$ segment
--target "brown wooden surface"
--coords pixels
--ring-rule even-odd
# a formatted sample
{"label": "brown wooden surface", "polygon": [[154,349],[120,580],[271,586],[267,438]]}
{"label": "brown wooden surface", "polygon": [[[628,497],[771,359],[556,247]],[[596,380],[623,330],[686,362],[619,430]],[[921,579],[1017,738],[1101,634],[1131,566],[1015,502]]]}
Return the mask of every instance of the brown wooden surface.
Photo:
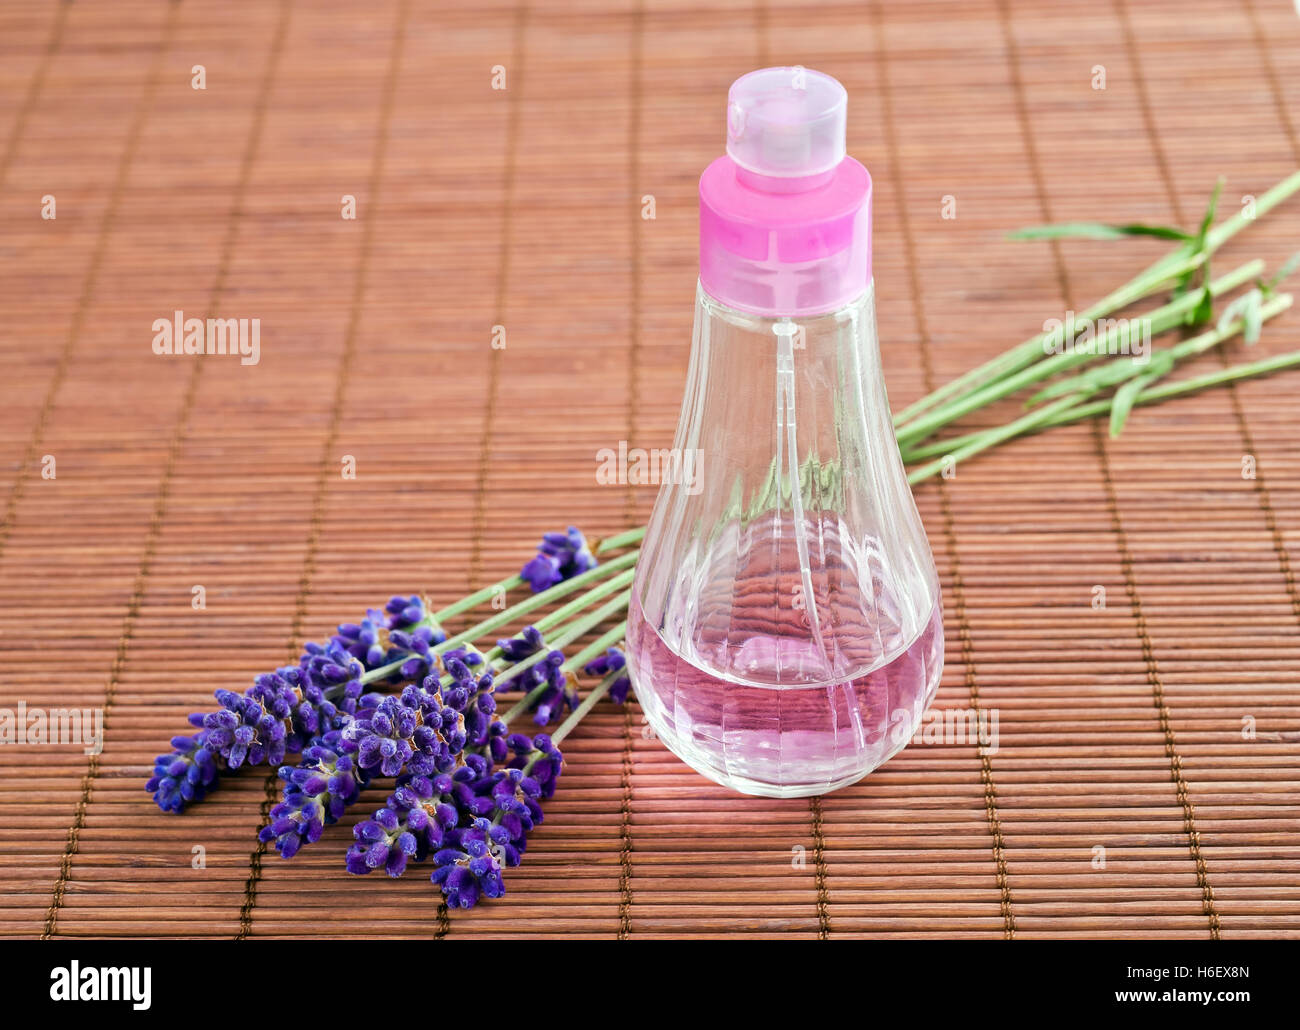
{"label": "brown wooden surface", "polygon": [[[750,67],[797,62],[835,74],[850,90],[850,150],[874,171],[880,337],[896,407],[1123,281],[1160,249],[1155,243],[1009,243],[1005,230],[1046,220],[1195,221],[1217,174],[1229,213],[1300,165],[1300,21],[1290,0],[1123,0],[1085,5],[1023,0],[862,3],[344,3],[125,0],[4,5],[0,20],[0,705],[104,707],[107,746],[91,761],[77,747],[0,747],[0,935],[371,936],[1300,936],[1300,452],[1296,373],[1136,411],[1118,443],[1087,424],[1005,447],[916,492],[944,580],[948,663],[938,705],[998,709],[1001,750],[983,761],[972,746],[914,745],[862,783],[815,802],[744,799],[704,782],[641,732],[639,710],[599,709],[568,742],[569,771],[505,900],[449,916],[420,869],[400,881],[344,874],[345,826],[288,864],[254,844],[268,779],[245,773],[184,817],[162,817],[141,787],[151,759],[217,685],[237,687],[393,591],[423,591],[442,604],[516,569],[541,531],[574,521],[596,536],[641,523],[654,490],[596,485],[596,450],[668,444],[689,355],[698,172],[720,150],[726,85]],[[262,363],[154,356],[149,325],[173,311],[262,319]],[[1293,203],[1232,242],[1215,267],[1260,255],[1275,264],[1300,244],[1300,205]],[[1260,355],[1300,347],[1294,312],[1266,329]],[[507,67],[508,90],[490,89],[491,66]],[[343,194],[357,197],[358,220],[339,217]],[[206,65],[207,91],[190,88],[192,65]],[[490,349],[492,325],[507,326],[507,349]],[[193,585],[206,586],[207,611],[190,608]],[[640,219],[642,195],[656,197],[657,219]],[[57,220],[40,219],[45,194],[57,197]],[[42,456],[56,456],[57,480],[41,479]],[[345,454],[359,463],[355,482],[338,474]],[[1107,587],[1109,607],[1092,610],[1093,586]],[[956,197],[957,219],[939,217],[943,196]]]}

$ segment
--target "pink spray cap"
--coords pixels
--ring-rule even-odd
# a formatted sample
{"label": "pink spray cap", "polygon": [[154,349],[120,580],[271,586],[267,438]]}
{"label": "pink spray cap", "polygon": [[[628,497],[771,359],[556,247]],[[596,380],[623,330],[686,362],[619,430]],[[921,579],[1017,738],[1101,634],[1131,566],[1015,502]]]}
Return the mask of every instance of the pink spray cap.
{"label": "pink spray cap", "polygon": [[730,88],[727,123],[727,155],[712,162],[700,179],[700,277],[705,290],[716,299],[735,308],[766,316],[807,315],[831,312],[864,292],[871,278],[870,176],[862,165],[845,155],[847,92],[831,76],[797,67],[763,69],[742,76]]}

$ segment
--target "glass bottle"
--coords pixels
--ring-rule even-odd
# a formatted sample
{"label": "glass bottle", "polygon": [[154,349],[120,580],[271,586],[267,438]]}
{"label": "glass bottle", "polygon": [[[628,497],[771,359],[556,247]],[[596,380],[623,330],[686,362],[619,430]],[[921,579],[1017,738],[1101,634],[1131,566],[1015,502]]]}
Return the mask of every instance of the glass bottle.
{"label": "glass bottle", "polygon": [[937,575],[897,448],[880,365],[870,267],[870,178],[862,165],[845,155],[846,91],[831,77],[797,67],[763,69],[736,80],[730,92],[727,155],[714,161],[701,177],[701,265],[690,366],[671,467],[689,472],[663,481],[637,566],[627,626],[628,666],[649,725],[668,748],[703,775],[745,793],[784,797],[820,794],[859,780],[908,742],[939,683],[943,657],[942,613]]}

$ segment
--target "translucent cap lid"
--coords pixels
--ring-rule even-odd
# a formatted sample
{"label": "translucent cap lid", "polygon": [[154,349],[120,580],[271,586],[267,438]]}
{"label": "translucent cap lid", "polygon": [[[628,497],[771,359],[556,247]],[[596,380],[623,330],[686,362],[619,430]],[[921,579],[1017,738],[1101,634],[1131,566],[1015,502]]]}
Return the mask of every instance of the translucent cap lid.
{"label": "translucent cap lid", "polygon": [[738,166],[755,174],[783,178],[795,178],[821,174],[836,168],[846,155],[846,124],[847,94],[843,86],[831,76],[798,66],[765,68],[746,74],[734,82],[729,90],[727,153]]}

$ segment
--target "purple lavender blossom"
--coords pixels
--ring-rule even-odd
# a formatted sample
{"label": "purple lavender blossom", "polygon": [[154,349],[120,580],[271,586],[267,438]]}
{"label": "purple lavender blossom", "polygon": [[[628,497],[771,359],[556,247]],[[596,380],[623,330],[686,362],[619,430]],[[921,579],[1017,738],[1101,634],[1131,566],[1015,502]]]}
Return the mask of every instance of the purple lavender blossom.
{"label": "purple lavender blossom", "polygon": [[283,858],[291,858],[304,843],[313,843],[319,839],[325,825],[337,822],[349,805],[356,801],[369,778],[365,770],[358,768],[354,755],[354,746],[337,730],[310,744],[304,751],[301,763],[296,767],[282,767],[278,772],[285,784],[283,800],[271,809],[271,822],[259,831],[259,839],[265,843],[273,842]]}
{"label": "purple lavender blossom", "polygon": [[494,898],[503,896],[505,892],[501,863],[493,853],[489,838],[491,825],[487,819],[479,818],[469,827],[449,831],[447,838],[447,846],[437,851],[434,856],[436,867],[431,875],[432,881],[441,887],[447,903],[450,907],[469,908],[474,906],[481,897]]}
{"label": "purple lavender blossom", "polygon": [[384,643],[388,622],[388,615],[375,609],[370,609],[359,624],[340,624],[332,641],[344,648],[355,658],[363,663],[368,670],[383,664],[387,654],[387,648]]}
{"label": "purple lavender blossom", "polygon": [[452,786],[452,777],[443,774],[433,779],[421,776],[403,776],[383,809],[372,818],[359,823],[354,829],[355,841],[347,853],[345,864],[349,872],[360,876],[382,867],[392,878],[402,875],[409,861],[423,861],[429,853],[443,846],[446,831],[455,827],[460,811],[447,799]]}
{"label": "purple lavender blossom", "polygon": [[[535,713],[535,722],[540,725],[546,725],[563,714],[564,710],[576,708],[578,701],[576,691],[567,687],[567,677],[562,670],[566,658],[560,650],[551,650],[546,658],[529,667],[513,678],[517,688],[529,695],[538,688],[544,687],[530,705],[530,710]],[[499,640],[496,644],[510,663],[518,663],[546,649],[547,645],[541,633],[533,625],[524,629],[519,637]]]}
{"label": "purple lavender blossom", "polygon": [[608,696],[613,703],[622,704],[626,701],[631,685],[630,677],[626,673],[626,656],[619,648],[610,648],[606,653],[594,659],[585,666],[584,670],[587,674],[604,678],[623,669],[624,674],[613,680],[608,691]]}
{"label": "purple lavender blossom", "polygon": [[308,643],[298,663],[259,676],[243,695],[227,690],[216,690],[217,711],[190,714],[189,721],[203,732],[194,738],[175,738],[173,753],[156,757],[154,773],[145,785],[163,811],[179,813],[190,802],[201,800],[215,786],[220,775],[248,765],[280,765],[289,754],[297,754],[317,738],[344,727],[356,712],[363,691],[362,674],[404,658],[397,680],[423,677],[433,666],[432,648],[445,639],[445,633],[428,623],[427,607],[420,597],[393,597],[383,612],[371,609],[359,624],[342,624],[327,644]]}
{"label": "purple lavender blossom", "polygon": [[206,745],[219,755],[227,769],[234,770],[243,765],[278,764],[283,761],[286,751],[286,719],[267,711],[255,688],[243,695],[220,689],[215,692],[215,697],[221,707],[215,712],[199,713],[190,716],[191,723],[207,731]]}
{"label": "purple lavender blossom", "polygon": [[540,800],[552,796],[564,759],[547,734],[540,734],[531,739],[522,734],[511,734],[507,742],[515,757],[506,765],[473,783],[474,797],[480,801],[490,798],[492,817],[482,814],[482,803],[468,809],[462,804],[459,826],[444,835],[444,846],[433,853],[432,881],[440,886],[450,907],[471,908],[481,897],[496,898],[505,894],[503,868],[517,866],[527,846],[527,836],[543,818]]}
{"label": "purple lavender blossom", "polygon": [[172,738],[173,753],[155,758],[153,774],[146,783],[146,790],[151,791],[158,806],[163,812],[180,813],[187,803],[200,801],[218,785],[219,772],[212,749],[207,746],[208,731],[204,730],[192,736],[179,736]]}
{"label": "purple lavender blossom", "polygon": [[570,526],[566,532],[551,532],[545,533],[536,556],[523,567],[519,575],[528,582],[535,593],[543,591],[563,581],[595,568],[599,564],[592,554],[583,535],[576,527]]}

